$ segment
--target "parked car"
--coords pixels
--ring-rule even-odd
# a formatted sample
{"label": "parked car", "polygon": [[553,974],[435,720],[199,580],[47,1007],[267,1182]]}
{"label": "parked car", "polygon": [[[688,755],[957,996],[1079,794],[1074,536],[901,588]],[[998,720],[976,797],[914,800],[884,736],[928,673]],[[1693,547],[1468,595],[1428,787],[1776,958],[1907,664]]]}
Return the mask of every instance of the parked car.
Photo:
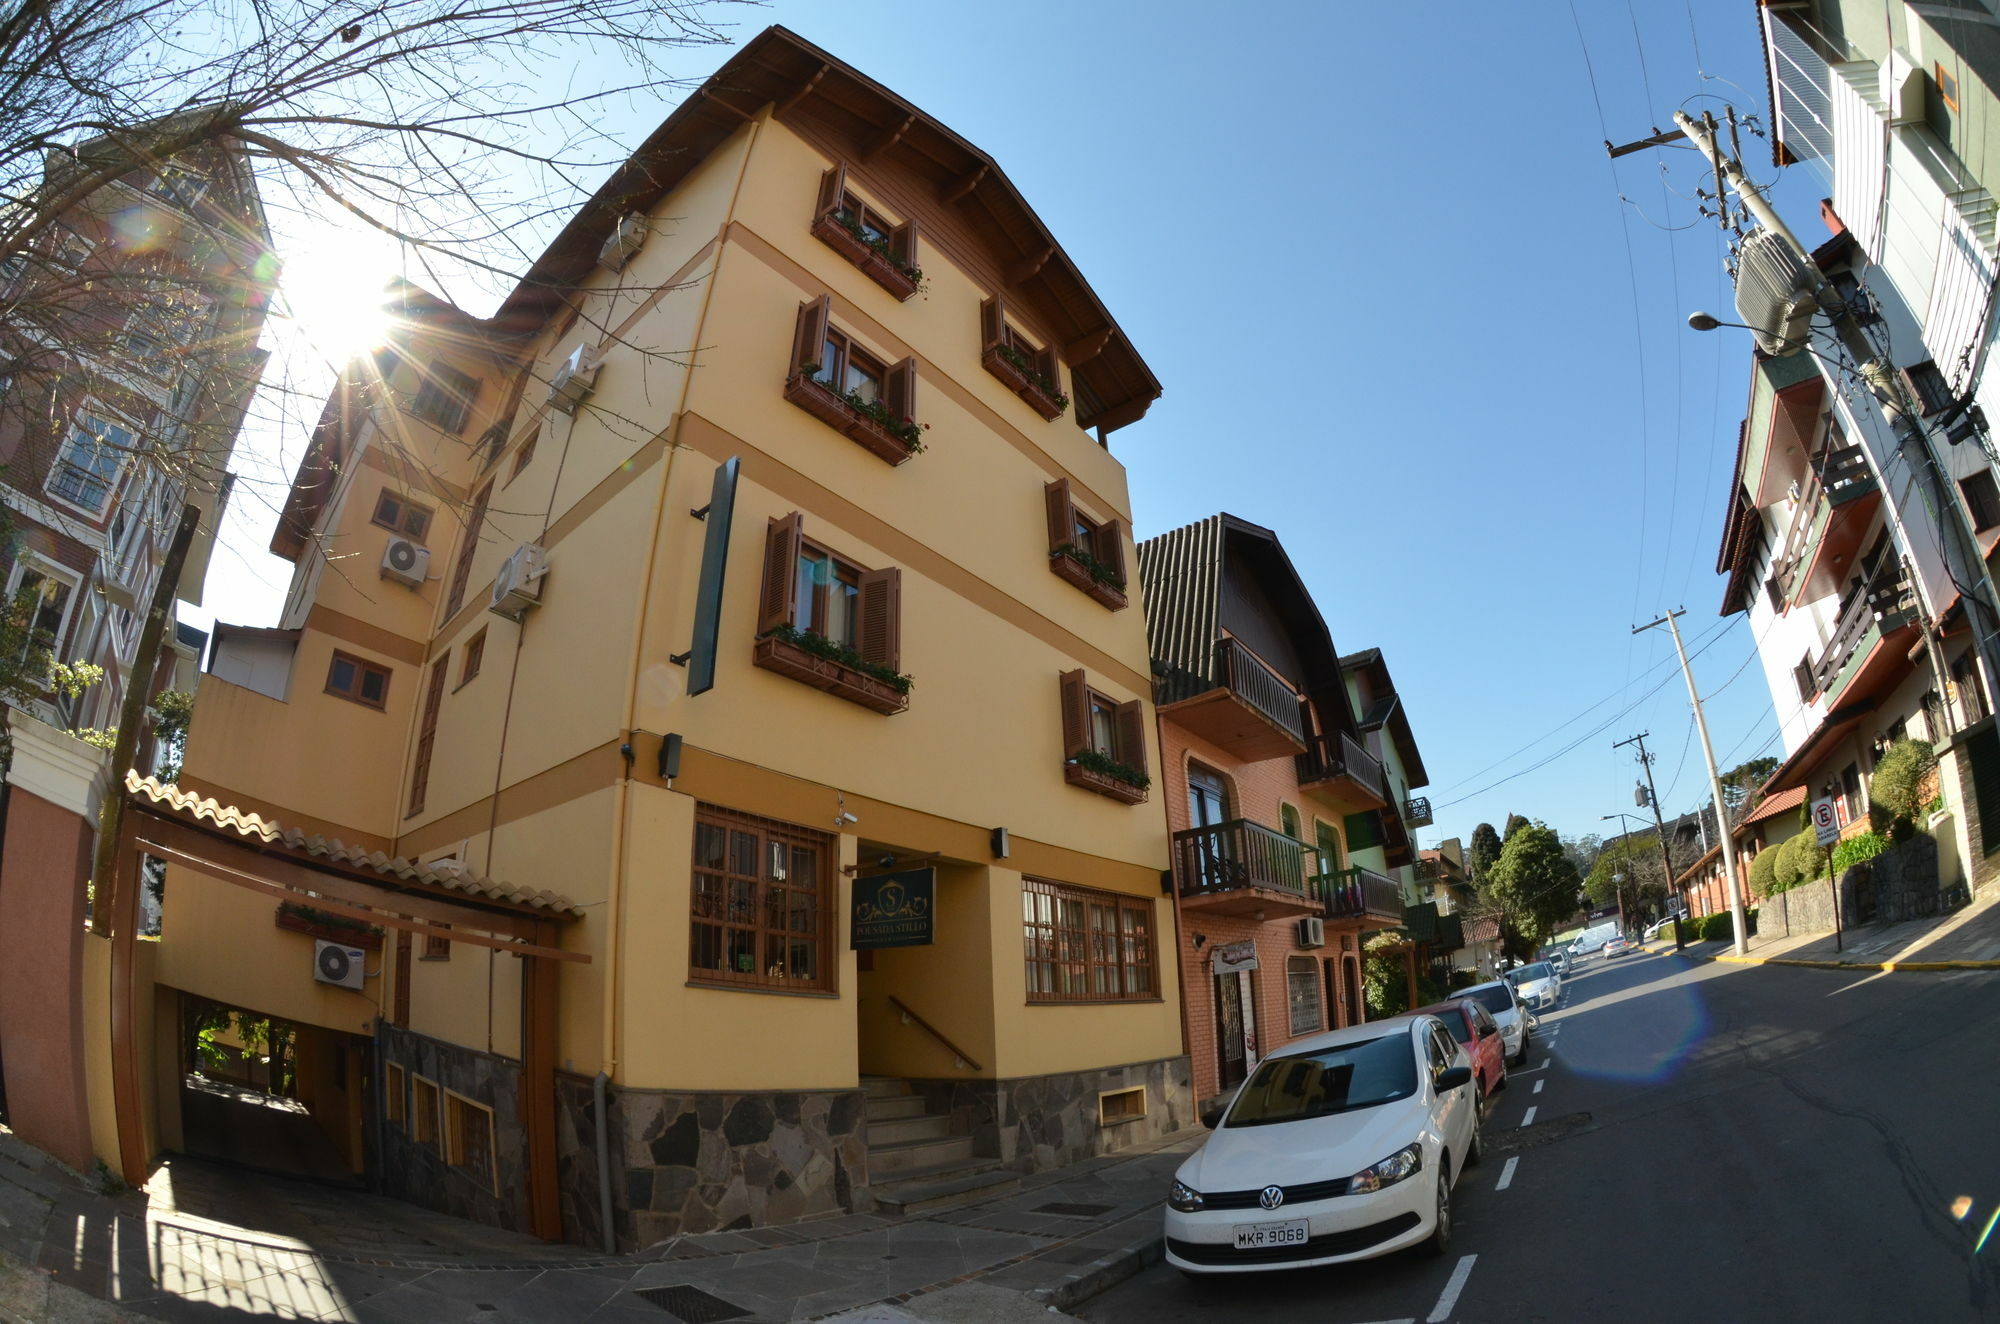
{"label": "parked car", "polygon": [[1627,954],[1633,949],[1633,944],[1623,936],[1618,936],[1607,941],[1603,949],[1606,959],[1613,958]]}
{"label": "parked car", "polygon": [[1475,999],[1461,997],[1419,1008],[1413,1014],[1435,1014],[1471,1058],[1478,1095],[1482,1102],[1506,1087],[1505,1049],[1498,1025],[1482,1004]]}
{"label": "parked car", "polygon": [[1460,996],[1472,998],[1481,1003],[1499,1026],[1509,1061],[1517,1065],[1525,1063],[1532,1031],[1532,1015],[1519,1001],[1512,985],[1505,978],[1473,986],[1461,992]]}
{"label": "parked car", "polygon": [[1261,1063],[1221,1113],[1203,1116],[1215,1131],[1179,1168],[1168,1195],[1164,1230],[1166,1259],[1189,1275],[1250,1272],[1329,1264],[1375,1257],[1418,1245],[1442,1255],[1452,1233],[1452,1189],[1464,1167],[1478,1161],[1481,1146],[1472,1065],[1437,1016],[1412,1014],[1297,1040]]}
{"label": "parked car", "polygon": [[1560,995],[1561,977],[1549,962],[1538,961],[1511,972],[1505,977],[1515,990],[1522,1003],[1532,1010],[1539,1011],[1552,1009],[1557,1005]]}
{"label": "parked car", "polygon": [[[1648,942],[1661,938],[1673,939],[1674,917],[1669,917],[1653,924],[1646,929],[1643,936],[1644,940]],[[1683,930],[1687,927],[1684,921]]]}

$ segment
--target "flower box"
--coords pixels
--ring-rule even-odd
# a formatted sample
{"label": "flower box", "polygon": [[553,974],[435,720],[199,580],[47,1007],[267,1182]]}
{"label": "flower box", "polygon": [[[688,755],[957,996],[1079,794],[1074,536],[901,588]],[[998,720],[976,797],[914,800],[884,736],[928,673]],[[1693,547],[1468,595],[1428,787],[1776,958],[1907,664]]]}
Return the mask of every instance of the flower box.
{"label": "flower box", "polygon": [[1126,804],[1139,804],[1148,801],[1148,790],[1072,762],[1064,765],[1065,779],[1068,784],[1090,790]]}
{"label": "flower box", "polygon": [[1097,579],[1087,567],[1073,557],[1059,553],[1050,556],[1049,562],[1052,572],[1110,610],[1122,610],[1130,604],[1127,594],[1111,584]]}
{"label": "flower box", "polygon": [[380,929],[372,926],[359,928],[321,922],[281,909],[276,912],[276,928],[371,952],[379,952],[383,945],[383,935]]}
{"label": "flower box", "polygon": [[785,398],[835,429],[892,466],[904,464],[916,453],[914,449],[875,420],[858,413],[841,397],[816,379],[797,372],[786,381]]}
{"label": "flower box", "polygon": [[916,292],[918,282],[893,262],[879,253],[828,213],[816,219],[811,228],[811,233],[837,252],[900,301],[906,300]]}
{"label": "flower box", "polygon": [[908,696],[889,683],[831,660],[814,655],[795,643],[773,636],[757,639],[753,654],[753,664],[884,715],[892,715],[907,710]]}
{"label": "flower box", "polygon": [[982,363],[988,371],[1047,420],[1053,421],[1065,412],[1067,405],[1048,394],[1030,377],[1001,353],[998,346],[985,349],[982,355]]}

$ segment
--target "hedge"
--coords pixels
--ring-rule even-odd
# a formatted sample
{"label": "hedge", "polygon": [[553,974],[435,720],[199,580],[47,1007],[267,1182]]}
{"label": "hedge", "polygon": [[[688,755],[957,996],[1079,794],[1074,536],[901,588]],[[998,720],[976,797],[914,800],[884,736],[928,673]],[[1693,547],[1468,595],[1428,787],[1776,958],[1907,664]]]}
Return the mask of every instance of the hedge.
{"label": "hedge", "polygon": [[[1705,917],[1701,922],[1700,939],[1710,941],[1733,941],[1733,925],[1731,911],[1723,910]],[[1757,908],[1751,907],[1746,910],[1747,925],[1751,935],[1757,932]]]}

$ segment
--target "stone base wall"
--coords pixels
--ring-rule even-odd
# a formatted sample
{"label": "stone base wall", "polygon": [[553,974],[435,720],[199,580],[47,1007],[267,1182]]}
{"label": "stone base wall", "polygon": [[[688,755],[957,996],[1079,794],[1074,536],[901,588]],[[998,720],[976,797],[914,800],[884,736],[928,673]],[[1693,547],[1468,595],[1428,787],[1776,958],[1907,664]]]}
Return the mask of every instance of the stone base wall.
{"label": "stone base wall", "polygon": [[[1850,866],[1838,879],[1842,928],[1853,928],[1864,924],[1891,922],[1941,913],[1963,903],[1940,891],[1939,843],[1921,831],[1874,858]],[[1835,929],[1833,892],[1823,877],[1760,900],[1759,932],[1767,936],[1789,936],[1831,933]]]}
{"label": "stone base wall", "polygon": [[[515,1231],[529,1231],[527,1145],[519,1114],[521,1067],[519,1061],[446,1043],[378,1022],[375,1117],[379,1119],[372,1155],[373,1187],[382,1193],[462,1218]],[[488,1189],[486,1176],[449,1165],[442,1134],[433,1145],[415,1140],[415,1083],[419,1075],[492,1110],[498,1175],[497,1189]],[[389,1062],[401,1065],[406,1073],[405,1124],[390,1124],[382,1096]],[[440,1126],[449,1106],[440,1094]]]}
{"label": "stone base wall", "polygon": [[[612,1090],[608,1119],[613,1138],[613,1213],[621,1250],[639,1250],[675,1235],[780,1224],[820,1215],[865,1211],[873,1205],[868,1192],[865,1103],[860,1090],[730,1093]],[[565,1234],[588,1244],[600,1244],[590,1082],[562,1081],[558,1139],[564,1154],[560,1178]]]}
{"label": "stone base wall", "polygon": [[[927,1111],[952,1115],[952,1133],[973,1136],[976,1152],[1022,1172],[1034,1172],[1117,1151],[1197,1123],[1189,1059],[1179,1057],[1080,1072],[1000,1080],[915,1080],[911,1086],[927,1100]],[[1145,1085],[1148,1111],[1143,1118],[1104,1125],[1098,1123],[1099,1094]]]}

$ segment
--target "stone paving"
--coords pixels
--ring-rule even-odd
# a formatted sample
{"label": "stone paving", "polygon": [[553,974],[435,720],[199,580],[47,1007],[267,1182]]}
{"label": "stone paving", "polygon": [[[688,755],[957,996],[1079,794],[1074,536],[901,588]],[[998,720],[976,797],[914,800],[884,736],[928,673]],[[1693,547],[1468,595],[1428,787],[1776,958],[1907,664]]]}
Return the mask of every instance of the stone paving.
{"label": "stone paving", "polygon": [[49,1318],[216,1321],[252,1318],[430,1324],[467,1320],[664,1324],[677,1319],[809,1320],[859,1311],[854,1320],[1061,1317],[1049,1312],[1137,1265],[1158,1244],[1161,1197],[1174,1168],[1205,1133],[1184,1133],[1151,1147],[1034,1176],[1015,1194],[921,1218],[852,1215],[772,1228],[682,1236],[635,1255],[606,1257],[444,1217],[398,1201],[241,1172],[179,1157],[162,1167],[145,1191],[102,1196],[0,1127],[0,1320]]}

